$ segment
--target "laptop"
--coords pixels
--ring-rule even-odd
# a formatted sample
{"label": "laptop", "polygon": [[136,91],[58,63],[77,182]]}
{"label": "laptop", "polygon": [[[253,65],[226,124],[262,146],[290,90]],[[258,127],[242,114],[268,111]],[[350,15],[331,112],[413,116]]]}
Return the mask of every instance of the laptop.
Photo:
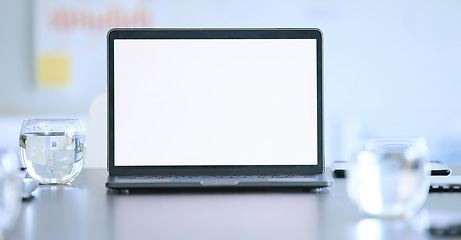
{"label": "laptop", "polygon": [[108,32],[108,176],[106,187],[117,189],[148,188],[317,188],[330,186],[333,182],[324,176],[323,102],[322,77],[322,32],[316,29],[113,29]]}

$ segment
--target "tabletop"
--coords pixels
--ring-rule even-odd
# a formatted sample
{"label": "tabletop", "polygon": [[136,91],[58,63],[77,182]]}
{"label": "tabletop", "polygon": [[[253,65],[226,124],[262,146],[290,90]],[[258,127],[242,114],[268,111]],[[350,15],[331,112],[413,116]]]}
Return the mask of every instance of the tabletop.
{"label": "tabletop", "polygon": [[433,213],[446,214],[461,213],[461,193],[430,193],[421,211],[414,217],[408,220],[382,220],[363,216],[347,197],[345,179],[335,179],[333,187],[311,191],[281,191],[269,190],[247,191],[201,191],[123,192],[106,189],[105,182],[108,174],[105,169],[85,169],[71,185],[41,186],[34,193],[34,197],[23,202],[22,211],[18,221],[12,231],[5,237],[8,239],[157,239],[336,239],[440,239],[428,232],[427,227]]}

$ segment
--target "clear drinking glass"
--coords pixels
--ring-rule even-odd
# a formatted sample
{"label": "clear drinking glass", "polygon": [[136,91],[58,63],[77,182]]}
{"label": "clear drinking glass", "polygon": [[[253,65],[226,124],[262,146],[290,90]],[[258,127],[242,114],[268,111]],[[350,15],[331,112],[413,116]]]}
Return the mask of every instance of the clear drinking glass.
{"label": "clear drinking glass", "polygon": [[27,172],[29,176],[37,180],[42,184],[64,184],[73,181],[83,168],[86,151],[86,140],[84,128],[82,122],[76,119],[32,119],[23,121],[19,142],[21,163],[27,168]]}
{"label": "clear drinking glass", "polygon": [[414,138],[410,139],[369,139],[362,142],[355,159],[351,161],[349,170],[347,173],[347,183],[349,196],[360,208],[364,212],[370,215],[385,218],[407,218],[415,214],[421,207],[425,201],[429,190],[429,180],[430,172],[428,162],[428,152],[426,142],[424,138]]}
{"label": "clear drinking glass", "polygon": [[20,212],[22,203],[22,185],[19,174],[19,164],[17,156],[13,151],[0,150],[0,239],[4,238],[8,231],[12,229],[16,222]]}

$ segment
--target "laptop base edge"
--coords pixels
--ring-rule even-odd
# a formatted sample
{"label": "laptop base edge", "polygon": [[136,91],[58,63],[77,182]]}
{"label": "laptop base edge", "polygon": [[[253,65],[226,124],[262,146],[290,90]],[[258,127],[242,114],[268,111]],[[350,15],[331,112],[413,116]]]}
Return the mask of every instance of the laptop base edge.
{"label": "laptop base edge", "polygon": [[137,182],[123,181],[112,176],[108,176],[106,187],[110,189],[186,189],[184,188],[191,189],[264,189],[303,188],[321,188],[330,187],[333,185],[333,181],[320,174],[319,178],[311,181],[294,181],[292,182],[288,181],[256,182],[231,182],[227,181],[223,182],[211,182],[207,181],[197,182],[155,182],[141,181]]}

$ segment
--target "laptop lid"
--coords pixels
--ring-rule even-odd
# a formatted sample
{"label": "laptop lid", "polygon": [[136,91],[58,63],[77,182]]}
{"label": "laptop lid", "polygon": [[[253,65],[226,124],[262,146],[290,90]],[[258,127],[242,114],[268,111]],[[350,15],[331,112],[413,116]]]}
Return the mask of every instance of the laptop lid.
{"label": "laptop lid", "polygon": [[319,174],[324,172],[323,128],[322,51],[322,35],[319,29],[113,29],[108,34],[108,167],[109,175],[161,174]]}

